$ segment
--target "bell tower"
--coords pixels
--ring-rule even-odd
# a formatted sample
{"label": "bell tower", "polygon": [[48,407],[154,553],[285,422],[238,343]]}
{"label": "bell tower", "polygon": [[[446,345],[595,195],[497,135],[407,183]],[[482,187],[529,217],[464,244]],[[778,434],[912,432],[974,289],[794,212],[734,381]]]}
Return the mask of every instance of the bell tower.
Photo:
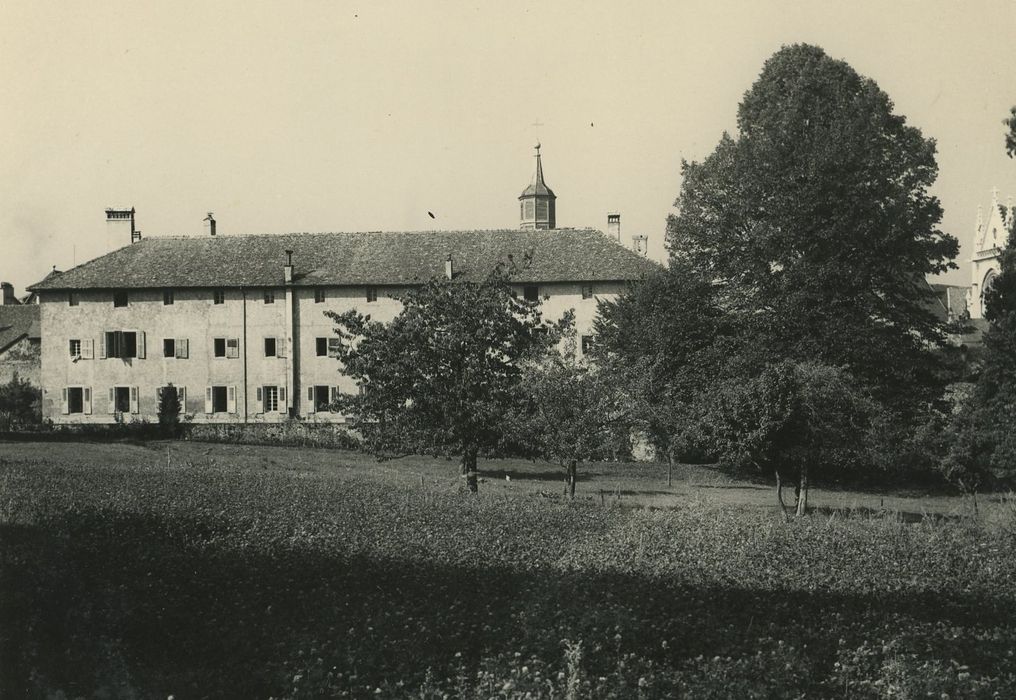
{"label": "bell tower", "polygon": [[540,151],[541,147],[539,143],[535,146],[536,154],[536,171],[532,182],[519,197],[520,205],[520,230],[549,230],[556,228],[555,203],[556,197],[553,192],[546,184],[544,180]]}

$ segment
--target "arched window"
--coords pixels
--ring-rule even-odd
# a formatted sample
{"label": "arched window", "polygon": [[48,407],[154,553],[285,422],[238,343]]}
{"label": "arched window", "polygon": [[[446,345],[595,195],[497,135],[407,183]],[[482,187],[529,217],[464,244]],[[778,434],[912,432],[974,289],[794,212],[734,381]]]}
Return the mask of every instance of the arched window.
{"label": "arched window", "polygon": [[998,275],[996,270],[992,269],[984,276],[981,288],[981,301],[983,306],[985,296],[992,287]]}

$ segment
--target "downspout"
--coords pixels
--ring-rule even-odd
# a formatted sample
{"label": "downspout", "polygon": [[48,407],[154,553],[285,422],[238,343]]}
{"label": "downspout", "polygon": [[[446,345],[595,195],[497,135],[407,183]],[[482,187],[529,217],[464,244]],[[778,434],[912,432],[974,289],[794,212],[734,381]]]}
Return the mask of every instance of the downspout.
{"label": "downspout", "polygon": [[243,422],[248,423],[248,363],[247,330],[247,311],[246,307],[247,299],[246,288],[241,286],[242,299],[243,305],[243,312],[242,316],[243,320]]}

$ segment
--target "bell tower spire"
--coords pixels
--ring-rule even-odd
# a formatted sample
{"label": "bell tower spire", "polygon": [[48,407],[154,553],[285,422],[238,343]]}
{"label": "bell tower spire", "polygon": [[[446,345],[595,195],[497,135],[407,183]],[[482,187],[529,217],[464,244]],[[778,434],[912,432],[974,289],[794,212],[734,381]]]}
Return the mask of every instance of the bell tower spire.
{"label": "bell tower spire", "polygon": [[537,143],[535,147],[536,171],[531,183],[519,197],[520,205],[520,228],[524,230],[547,230],[556,228],[555,204],[556,198],[553,192],[545,183],[542,166],[542,160],[540,152],[541,144]]}

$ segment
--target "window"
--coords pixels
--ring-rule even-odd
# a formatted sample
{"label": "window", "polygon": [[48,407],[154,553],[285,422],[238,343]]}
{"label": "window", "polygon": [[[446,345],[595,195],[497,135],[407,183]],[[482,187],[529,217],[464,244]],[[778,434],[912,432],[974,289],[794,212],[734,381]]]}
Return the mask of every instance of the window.
{"label": "window", "polygon": [[264,304],[274,304],[275,298],[275,294],[274,290],[266,289],[264,292]]}
{"label": "window", "polygon": [[581,295],[582,299],[589,299],[593,297],[593,285],[589,284],[585,284],[581,286]]}
{"label": "window", "polygon": [[62,413],[67,414],[91,414],[91,389],[88,387],[68,387],[63,389]]}
{"label": "window", "polygon": [[215,338],[213,341],[213,353],[214,357],[226,357],[226,338]]}
{"label": "window", "polygon": [[377,302],[377,288],[372,286],[368,286],[365,290],[366,302]]}
{"label": "window", "polygon": [[69,353],[71,357],[76,358],[81,356],[81,339],[69,339]]}
{"label": "window", "polygon": [[239,357],[239,344],[237,338],[213,338],[213,356],[219,358],[235,358]]}
{"label": "window", "polygon": [[228,387],[224,386],[214,386],[209,388],[211,401],[211,413],[223,413],[228,412]]}
{"label": "window", "polygon": [[107,358],[120,358],[124,359],[135,358],[145,358],[145,332],[122,330],[124,331],[106,331],[100,338],[100,357]]}
{"label": "window", "polygon": [[325,412],[330,410],[330,404],[337,396],[337,387],[333,387],[322,385],[317,385],[308,388],[308,412]]}
{"label": "window", "polygon": [[174,305],[174,294],[173,290],[164,290],[163,295],[163,305]]}
{"label": "window", "polygon": [[590,353],[595,346],[595,341],[594,336],[590,335],[582,335],[581,338],[581,350],[584,355]]}
{"label": "window", "polygon": [[315,303],[323,303],[326,297],[325,290],[321,288],[317,288],[315,291]]}
{"label": "window", "polygon": [[110,404],[111,412],[120,413],[136,413],[137,397],[137,387],[118,386],[110,389]]}
{"label": "window", "polygon": [[277,386],[262,386],[263,400],[263,412],[278,412],[279,408],[279,390]]}
{"label": "window", "polygon": [[220,289],[215,289],[217,290],[213,290],[213,303],[217,305],[224,303],[225,295],[224,290]]}
{"label": "window", "polygon": [[176,354],[176,344],[175,339],[164,339],[163,344],[163,353],[164,357],[169,358],[175,358]]}
{"label": "window", "polygon": [[539,301],[539,287],[535,285],[526,285],[523,289],[523,293],[525,301]]}
{"label": "window", "polygon": [[323,337],[317,337],[316,340],[316,356],[328,356],[328,339]]}
{"label": "window", "polygon": [[75,292],[68,292],[68,302],[69,306],[79,306],[79,295]]}
{"label": "window", "polygon": [[114,291],[113,296],[113,303],[114,307],[124,307],[128,306],[128,295],[127,291],[120,290],[122,291]]}
{"label": "window", "polygon": [[264,340],[264,351],[265,357],[276,357],[276,337],[265,337]]}

